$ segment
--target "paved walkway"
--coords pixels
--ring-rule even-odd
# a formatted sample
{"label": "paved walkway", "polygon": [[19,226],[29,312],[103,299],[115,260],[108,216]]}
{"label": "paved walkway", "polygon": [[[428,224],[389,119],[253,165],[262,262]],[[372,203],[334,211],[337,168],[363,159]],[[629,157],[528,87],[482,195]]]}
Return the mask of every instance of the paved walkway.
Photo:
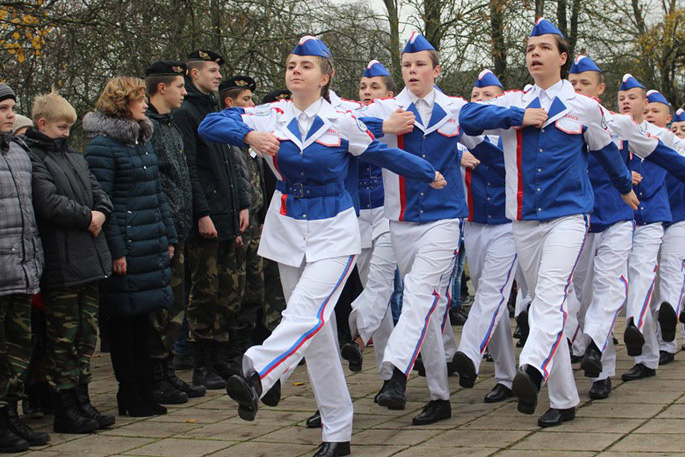
{"label": "paved walkway", "polygon": [[[483,397],[494,385],[492,363],[483,362],[481,375],[473,389],[460,389],[456,377],[451,377],[453,418],[430,426],[416,427],[411,425],[411,418],[419,412],[428,398],[424,379],[412,375],[407,388],[408,401],[406,411],[390,411],[373,404],[373,398],[380,386],[372,350],[366,350],[365,371],[348,375],[348,382],[354,402],[355,416],[352,455],[356,457],[529,456],[553,457],[616,456],[685,456],[685,364],[683,355],[678,354],[675,362],[659,370],[656,377],[629,383],[620,381],[620,374],[633,365],[622,344],[617,347],[619,376],[615,379],[613,395],[605,401],[590,401],[587,394],[591,383],[576,369],[576,379],[582,396],[576,420],[556,428],[542,429],[536,426],[537,417],[547,409],[546,388],[541,395],[541,401],[534,416],[519,415],[514,401],[492,405],[483,403]],[[117,423],[112,429],[85,436],[67,435],[51,433],[52,442],[25,455],[38,457],[69,456],[205,456],[248,457],[271,456],[285,457],[313,455],[320,441],[320,431],[305,428],[304,421],[316,408],[305,370],[301,366],[283,389],[283,399],[277,408],[262,407],[255,422],[245,422],[238,419],[235,404],[221,391],[210,391],[207,396],[177,407],[170,407],[168,415],[141,419],[117,417]],[[97,353],[93,362],[95,379],[91,386],[93,403],[104,412],[116,414],[115,392],[116,388],[108,355]],[[51,432],[51,416],[31,422],[38,429]],[[191,372],[181,372],[181,377],[188,378]],[[622,335],[622,327],[615,334]]]}

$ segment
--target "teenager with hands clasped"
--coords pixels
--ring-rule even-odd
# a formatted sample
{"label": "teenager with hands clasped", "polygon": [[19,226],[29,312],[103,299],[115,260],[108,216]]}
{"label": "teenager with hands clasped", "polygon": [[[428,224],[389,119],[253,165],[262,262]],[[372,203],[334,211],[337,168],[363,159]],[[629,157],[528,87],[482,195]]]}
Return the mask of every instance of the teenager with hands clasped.
{"label": "teenager with hands clasped", "polygon": [[570,83],[561,78],[571,63],[569,47],[562,33],[550,22],[540,17],[536,22],[526,46],[526,64],[535,84],[527,92],[509,92],[489,102],[468,104],[461,110],[460,123],[466,133],[478,134],[485,130],[496,130],[503,140],[506,177],[506,214],[513,222],[512,229],[521,267],[533,298],[529,312],[530,332],[519,361],[520,369],[513,382],[512,391],[518,398],[519,412],[533,414],[537,405],[538,394],[544,382],[549,380],[550,409],[537,421],[543,427],[574,419],[579,398],[572,372],[568,346],[564,338],[564,327],[567,316],[567,297],[573,273],[585,242],[589,225],[588,215],[593,209],[593,194],[588,175],[588,152],[594,155],[609,174],[612,183],[620,192],[624,201],[635,209],[639,203],[632,189],[631,176],[606,128],[601,106],[594,100],[576,94]]}
{"label": "teenager with hands clasped", "polygon": [[351,114],[334,111],[327,99],[333,69],[330,51],[323,42],[312,36],[304,36],[286,60],[286,85],[292,93],[292,103],[275,103],[272,109],[231,109],[208,115],[199,128],[199,134],[210,140],[251,147],[266,155],[266,160],[278,178],[277,189],[267,214],[259,254],[278,263],[287,305],[282,322],[262,345],[249,348],[243,359],[243,374],[229,378],[226,391],[239,405],[239,414],[243,419],[253,420],[258,410],[260,397],[266,405],[277,405],[280,395],[280,378],[303,354],[307,359],[307,367],[322,418],[323,443],[316,456],[349,455],[353,408],[338,355],[336,334],[329,319],[335,304],[360,252],[359,227],[351,196],[344,188],[349,163],[352,157],[362,155],[368,161],[439,189],[447,184],[444,178],[426,161],[376,141],[364,125]]}

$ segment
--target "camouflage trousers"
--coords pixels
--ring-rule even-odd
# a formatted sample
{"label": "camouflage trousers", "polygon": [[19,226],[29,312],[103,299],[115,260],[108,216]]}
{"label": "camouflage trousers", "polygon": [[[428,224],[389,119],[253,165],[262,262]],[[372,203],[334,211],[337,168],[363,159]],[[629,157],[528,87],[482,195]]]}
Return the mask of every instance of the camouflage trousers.
{"label": "camouflage trousers", "polygon": [[90,361],[97,342],[97,320],[99,304],[98,295],[98,287],[95,283],[81,286],[42,291],[42,295],[45,303],[46,337],[46,355],[45,360],[48,382],[58,391],[76,388],[80,384],[88,384],[91,379]]}
{"label": "camouflage trousers", "polygon": [[206,340],[225,343],[229,340],[229,329],[236,327],[245,288],[245,249],[236,247],[234,241],[224,241],[201,239],[189,240],[187,250],[191,275],[190,298],[187,309],[187,315],[190,331],[191,341]]}
{"label": "camouflage trousers", "polygon": [[150,357],[156,359],[165,359],[169,357],[182,325],[185,311],[185,287],[186,267],[188,264],[186,261],[186,243],[181,240],[176,247],[174,256],[171,261],[171,285],[174,298],[173,303],[171,308],[162,308],[154,312],[150,313],[151,327],[150,336]]}
{"label": "camouflage trousers", "polygon": [[31,322],[30,318],[31,308],[31,296],[24,294],[14,294],[10,295],[0,296],[0,407],[6,406],[9,398],[17,398],[23,394],[24,385],[22,380],[29,364],[31,348]]}
{"label": "camouflage trousers", "polygon": [[280,322],[282,312],[286,309],[286,304],[282,288],[278,267],[278,263],[267,259],[263,259],[264,283],[264,325],[268,330],[273,331]]}
{"label": "camouflage trousers", "polygon": [[259,225],[256,217],[252,218],[246,236],[242,236],[245,241],[245,262],[246,282],[244,295],[239,318],[242,323],[247,327],[252,330],[256,328],[258,319],[262,316],[264,308],[264,283],[263,258],[257,254],[261,236],[259,230]]}

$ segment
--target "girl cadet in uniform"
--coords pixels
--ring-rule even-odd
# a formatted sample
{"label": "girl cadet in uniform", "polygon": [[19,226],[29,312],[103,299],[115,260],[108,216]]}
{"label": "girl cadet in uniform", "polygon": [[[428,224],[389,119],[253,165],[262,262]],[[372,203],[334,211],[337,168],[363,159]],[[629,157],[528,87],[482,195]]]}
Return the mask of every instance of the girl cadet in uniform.
{"label": "girl cadet in uniform", "polygon": [[250,110],[241,116],[238,110],[228,110],[208,116],[199,127],[199,133],[209,140],[251,147],[268,155],[267,161],[279,179],[266,220],[259,254],[278,262],[287,304],[281,323],[264,343],[247,350],[243,360],[243,374],[229,378],[226,391],[239,405],[239,415],[246,420],[254,420],[261,396],[266,404],[277,404],[280,377],[304,354],[323,423],[323,442],[316,456],[348,455],[352,428],[352,405],[337,351],[337,340],[329,319],[335,303],[360,251],[359,228],[351,197],[344,187],[350,158],[363,154],[366,160],[437,188],[445,187],[446,181],[428,162],[376,141],[364,125],[351,114],[334,111],[327,99],[332,70],[332,57],[324,42],[307,35],[302,38],[286,61],[286,84],[293,94],[292,103],[274,105],[272,110]]}
{"label": "girl cadet in uniform", "polygon": [[377,399],[379,405],[393,409],[404,409],[406,400],[406,381],[419,353],[421,353],[430,392],[430,400],[420,414],[413,418],[413,425],[425,425],[451,417],[450,395],[442,328],[447,318],[447,298],[445,294],[459,244],[461,218],[467,215],[459,164],[460,158],[457,144],[462,143],[469,148],[493,149],[493,154],[502,154],[499,149],[481,137],[475,138],[463,135],[458,124],[459,111],[466,101],[448,97],[435,88],[435,81],[440,72],[439,55],[433,46],[420,34],[414,32],[402,52],[402,73],[406,87],[397,97],[376,101],[360,111],[365,116],[388,119],[399,109],[414,113],[415,119],[411,130],[399,135],[386,135],[384,141],[430,161],[436,167],[444,171],[450,182],[447,192],[437,193],[423,183],[401,177],[387,170],[383,171],[385,197],[385,213],[389,220],[393,247],[405,285],[402,314],[389,339],[382,364],[393,370],[391,380]]}
{"label": "girl cadet in uniform", "polygon": [[461,109],[460,123],[466,133],[478,134],[484,130],[497,129],[503,140],[506,176],[506,216],[513,221],[512,229],[520,264],[533,297],[529,312],[530,332],[519,361],[520,369],[513,381],[512,390],[517,399],[519,412],[533,414],[537,405],[539,391],[544,381],[550,380],[550,408],[538,421],[539,425],[550,426],[574,419],[579,398],[572,371],[568,346],[564,338],[564,326],[567,316],[566,301],[574,269],[583,247],[588,229],[588,215],[593,209],[593,195],[588,176],[587,150],[595,154],[628,204],[637,208],[637,199],[632,189],[631,177],[603,123],[603,114],[599,103],[587,97],[578,96],[569,82],[560,78],[571,62],[567,43],[562,33],[550,22],[541,18],[536,21],[526,47],[526,65],[536,84],[527,92],[509,92],[487,104],[471,103]]}

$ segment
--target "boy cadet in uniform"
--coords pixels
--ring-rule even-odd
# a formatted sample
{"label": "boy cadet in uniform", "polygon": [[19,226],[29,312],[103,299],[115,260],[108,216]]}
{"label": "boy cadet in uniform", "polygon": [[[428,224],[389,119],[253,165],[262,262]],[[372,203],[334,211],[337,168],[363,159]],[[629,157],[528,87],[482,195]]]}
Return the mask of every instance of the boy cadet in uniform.
{"label": "boy cadet in uniform", "polygon": [[670,128],[673,133],[681,139],[685,138],[685,111],[681,108],[678,109],[673,117]]}
{"label": "boy cadet in uniform", "polygon": [[18,399],[23,393],[23,377],[29,362],[31,347],[31,295],[38,292],[43,266],[43,252],[32,204],[32,167],[29,151],[23,141],[11,135],[15,116],[16,95],[8,85],[0,83],[0,196],[0,244],[2,248],[0,258],[0,324],[2,328],[0,339],[0,450],[7,452],[19,452],[28,450],[29,446],[42,446],[50,440],[49,434],[34,431],[19,418],[17,410]]}
{"label": "boy cadet in uniform", "polygon": [[173,113],[173,119],[183,136],[193,195],[193,225],[188,244],[189,261],[191,273],[190,300],[186,311],[195,351],[195,365],[193,373],[193,384],[202,385],[209,389],[222,389],[226,384],[216,371],[226,374],[229,369],[224,359],[229,341],[229,328],[239,312],[241,291],[239,281],[236,239],[249,225],[250,188],[248,183],[240,179],[234,154],[227,145],[204,140],[197,132],[198,126],[208,114],[219,110],[219,105],[213,94],[217,89],[221,80],[220,67],[224,62],[223,57],[209,50],[197,50],[188,55],[186,85],[187,95],[181,107]]}
{"label": "boy cadet in uniform", "polygon": [[[577,335],[573,343],[582,355],[581,367],[594,381],[589,393],[591,399],[606,399],[611,393],[611,378],[615,373],[616,357],[611,333],[616,319],[625,301],[628,288],[627,266],[634,233],[633,211],[625,204],[611,184],[608,174],[602,169],[594,156],[589,156],[589,174],[595,198],[587,242],[573,278],[574,290],[567,323],[567,336]],[[685,159],[656,139],[645,135],[629,116],[605,111],[605,119],[613,139],[619,149],[623,161],[627,162],[630,154],[637,154],[667,169],[685,170]],[[579,55],[570,69],[569,80],[577,93],[593,98],[598,99],[605,89],[602,73],[598,66],[587,56]]]}
{"label": "boy cadet in uniform", "polygon": [[186,64],[178,61],[156,61],[146,68],[146,89],[149,100],[147,115],[154,127],[151,141],[158,158],[162,187],[171,210],[178,237],[178,244],[171,260],[171,285],[174,297],[172,309],[161,309],[151,314],[152,325],[150,354],[152,361],[154,389],[153,394],[159,404],[179,404],[187,402],[188,398],[201,397],[207,392],[203,385],[190,385],[177,377],[171,365],[173,345],[177,338],[181,328],[185,311],[186,283],[186,272],[189,265],[186,244],[192,230],[193,222],[193,195],[184,146],[183,136],[172,120],[172,112],[181,106],[187,93],[185,87]]}
{"label": "boy cadet in uniform", "polygon": [[462,134],[458,122],[459,112],[465,102],[461,99],[448,97],[435,88],[435,81],[440,72],[439,56],[436,50],[422,35],[414,32],[402,52],[402,72],[406,87],[397,97],[385,100],[377,100],[360,111],[363,115],[387,119],[399,109],[412,112],[416,118],[410,130],[398,135],[386,135],[385,141],[420,157],[424,157],[436,167],[447,172],[448,192],[438,193],[419,182],[405,179],[384,169],[385,213],[389,220],[393,247],[405,285],[402,314],[388,341],[382,364],[394,371],[389,383],[377,399],[378,404],[393,409],[404,409],[406,382],[420,352],[425,367],[431,399],[420,414],[412,420],[415,425],[428,424],[451,417],[450,397],[442,327],[448,313],[446,292],[459,244],[461,218],[467,215],[459,164],[460,156],[457,147],[459,141],[469,148],[498,149],[491,143]]}
{"label": "boy cadet in uniform", "polygon": [[[475,297],[462,332],[458,350],[454,358],[454,364],[459,375],[459,382],[462,387],[473,388],[485,350],[488,346],[495,363],[495,377],[497,384],[485,397],[485,402],[500,402],[512,396],[511,387],[516,371],[515,358],[507,305],[518,263],[515,245],[511,230],[511,221],[505,216],[505,182],[504,159],[501,154],[465,169],[465,180],[469,213],[463,228],[464,244],[469,256],[469,270],[475,289]],[[491,100],[503,94],[503,85],[490,70],[483,70],[476,81],[472,93],[471,102]],[[488,135],[488,140],[496,144],[500,138]],[[473,156],[467,151],[464,156]]]}
{"label": "boy cadet in uniform", "polygon": [[602,109],[596,101],[577,95],[568,81],[561,78],[571,63],[568,45],[562,33],[549,21],[539,17],[526,44],[526,65],[536,84],[527,92],[509,92],[487,104],[471,103],[462,109],[460,122],[465,132],[476,134],[489,129],[498,129],[503,140],[506,175],[506,214],[513,222],[512,228],[521,267],[533,298],[529,311],[530,333],[519,359],[520,369],[513,382],[512,391],[518,398],[518,411],[532,415],[537,405],[539,392],[544,382],[549,380],[550,409],[538,419],[539,426],[554,426],[575,418],[575,406],[580,402],[569,358],[569,349],[564,336],[564,327],[567,315],[567,296],[574,270],[584,245],[588,227],[588,216],[593,206],[593,196],[587,172],[587,153],[595,154],[628,204],[637,207],[637,199],[632,189],[630,174],[604,126]]}

